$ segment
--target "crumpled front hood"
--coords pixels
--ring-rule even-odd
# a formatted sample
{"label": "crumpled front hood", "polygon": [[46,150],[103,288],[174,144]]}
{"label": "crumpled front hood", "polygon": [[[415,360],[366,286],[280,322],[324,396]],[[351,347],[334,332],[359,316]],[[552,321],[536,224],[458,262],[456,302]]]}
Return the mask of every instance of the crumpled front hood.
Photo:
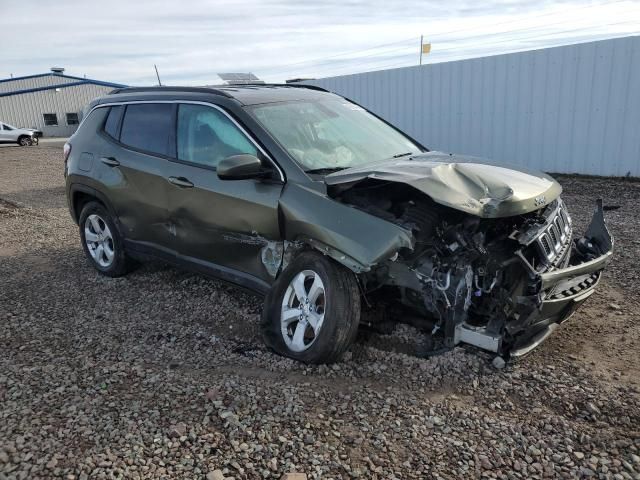
{"label": "crumpled front hood", "polygon": [[562,189],[558,182],[546,174],[517,167],[503,167],[491,165],[484,159],[469,156],[451,155],[441,152],[430,152],[414,156],[382,161],[359,167],[354,167],[325,176],[325,182],[328,186],[362,181],[367,178],[378,180],[404,183],[425,193],[435,202],[479,217],[490,218],[504,217],[527,213],[541,208],[555,200],[560,194]]}

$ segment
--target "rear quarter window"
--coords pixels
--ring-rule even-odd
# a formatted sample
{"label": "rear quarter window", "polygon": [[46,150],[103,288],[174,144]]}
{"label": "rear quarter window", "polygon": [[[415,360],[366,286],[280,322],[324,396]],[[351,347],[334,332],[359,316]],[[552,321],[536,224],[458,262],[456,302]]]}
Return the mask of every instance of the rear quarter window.
{"label": "rear quarter window", "polygon": [[118,140],[118,132],[122,110],[125,108],[121,106],[114,106],[109,108],[109,112],[105,121],[104,128],[104,132],[113,138]]}
{"label": "rear quarter window", "polygon": [[174,137],[173,130],[174,118],[173,114],[174,104],[133,104],[127,106],[123,117],[120,138],[121,143],[143,151],[171,157],[172,153],[171,145]]}

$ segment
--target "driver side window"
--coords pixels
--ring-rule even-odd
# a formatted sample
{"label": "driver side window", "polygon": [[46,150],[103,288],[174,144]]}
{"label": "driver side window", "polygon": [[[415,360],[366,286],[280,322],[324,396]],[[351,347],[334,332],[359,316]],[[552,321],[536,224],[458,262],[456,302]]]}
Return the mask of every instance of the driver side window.
{"label": "driver side window", "polygon": [[221,160],[232,155],[245,154],[258,155],[257,149],[238,127],[221,112],[214,108],[202,105],[180,104],[178,112],[177,137],[177,159],[215,169]]}

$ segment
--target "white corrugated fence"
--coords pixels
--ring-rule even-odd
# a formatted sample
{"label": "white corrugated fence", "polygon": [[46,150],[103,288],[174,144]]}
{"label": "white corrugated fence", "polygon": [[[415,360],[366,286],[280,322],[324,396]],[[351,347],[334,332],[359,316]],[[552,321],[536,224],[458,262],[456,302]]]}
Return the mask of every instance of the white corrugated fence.
{"label": "white corrugated fence", "polygon": [[640,37],[634,36],[532,51],[320,79],[308,82],[325,88],[352,99],[404,130],[431,149],[489,157],[500,164],[514,164],[551,172],[617,176],[640,176]]}

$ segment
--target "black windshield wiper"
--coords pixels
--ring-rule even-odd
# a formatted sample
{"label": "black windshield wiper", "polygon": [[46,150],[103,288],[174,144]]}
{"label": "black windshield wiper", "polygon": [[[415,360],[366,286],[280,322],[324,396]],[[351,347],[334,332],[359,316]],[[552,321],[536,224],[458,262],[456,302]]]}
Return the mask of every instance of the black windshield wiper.
{"label": "black windshield wiper", "polygon": [[411,155],[415,152],[406,152],[404,153],[400,153],[395,155],[394,154],[392,158],[398,158],[410,155]]}
{"label": "black windshield wiper", "polygon": [[328,174],[336,172],[342,170],[343,170],[347,167],[326,167],[324,168],[319,168],[315,169],[305,170],[305,173],[318,174]]}

